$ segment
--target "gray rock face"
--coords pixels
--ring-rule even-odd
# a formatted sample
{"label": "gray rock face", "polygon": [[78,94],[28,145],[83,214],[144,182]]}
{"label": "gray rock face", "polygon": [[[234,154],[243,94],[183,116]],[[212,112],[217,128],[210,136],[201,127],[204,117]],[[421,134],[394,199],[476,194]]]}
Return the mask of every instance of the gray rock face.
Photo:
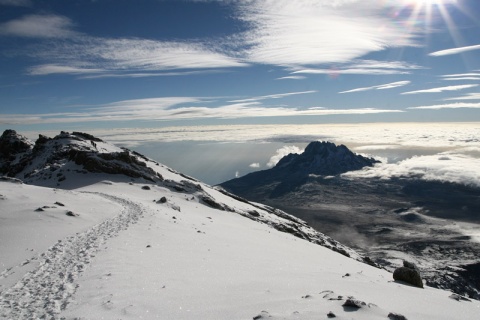
{"label": "gray rock face", "polygon": [[393,274],[393,276],[394,280],[398,281],[402,281],[417,287],[422,288],[424,287],[422,279],[419,271],[417,267],[412,263],[405,261],[403,263],[404,266],[396,269]]}

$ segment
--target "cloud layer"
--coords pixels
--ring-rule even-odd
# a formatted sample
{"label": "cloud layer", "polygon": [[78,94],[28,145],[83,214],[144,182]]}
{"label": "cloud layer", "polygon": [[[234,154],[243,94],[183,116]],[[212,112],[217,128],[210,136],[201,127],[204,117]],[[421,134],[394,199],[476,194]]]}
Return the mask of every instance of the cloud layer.
{"label": "cloud layer", "polygon": [[458,183],[480,187],[480,159],[460,154],[445,153],[429,156],[416,156],[400,162],[392,164],[379,164],[374,167],[352,172],[344,174],[345,177],[356,178],[377,178],[386,179],[403,177],[414,178],[418,178],[431,181],[443,181],[447,182]]}

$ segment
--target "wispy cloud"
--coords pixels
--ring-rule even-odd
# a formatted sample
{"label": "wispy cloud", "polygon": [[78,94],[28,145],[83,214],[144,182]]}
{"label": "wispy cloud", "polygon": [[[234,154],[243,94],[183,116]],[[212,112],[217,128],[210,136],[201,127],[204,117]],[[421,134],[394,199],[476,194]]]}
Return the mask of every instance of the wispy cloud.
{"label": "wispy cloud", "polygon": [[[33,67],[32,70],[46,70],[52,73],[56,71],[63,73],[69,72],[66,67],[78,69],[94,69],[96,74],[100,70],[109,75],[117,73],[125,77],[127,73],[150,76],[149,72],[181,69],[185,71],[189,69],[209,69],[247,66],[247,64],[236,58],[230,57],[214,50],[201,43],[170,42],[136,39],[108,39],[79,37],[75,42],[67,41],[59,45],[47,47],[37,52],[29,53],[34,57],[49,61],[53,60],[57,63],[48,63]],[[65,67],[56,69],[44,67],[53,65]]]}
{"label": "wispy cloud", "polygon": [[298,65],[302,66],[318,64],[347,62],[371,52],[380,51],[390,47],[415,46],[414,35],[398,27],[396,22],[386,17],[382,7],[374,4],[370,1],[349,1],[313,0],[298,1],[282,0],[269,1],[257,0],[245,2],[239,2],[240,18],[251,26],[251,30],[245,32],[242,41],[249,46],[245,53],[249,61],[257,63],[280,65]]}
{"label": "wispy cloud", "polygon": [[64,38],[72,36],[76,34],[72,29],[73,25],[72,21],[66,17],[55,15],[28,15],[18,19],[0,24],[0,35],[7,36],[14,36],[34,38]]}
{"label": "wispy cloud", "polygon": [[286,77],[282,77],[275,79],[278,80],[302,80],[307,78],[304,76],[284,76]]}
{"label": "wispy cloud", "polygon": [[445,75],[441,76],[442,80],[451,81],[476,81],[480,80],[480,73],[465,73],[463,74],[457,74]]}
{"label": "wispy cloud", "polygon": [[26,115],[4,114],[0,120],[0,124],[19,124],[52,123],[88,122],[101,121],[125,121],[142,120],[157,121],[199,119],[228,119],[262,117],[302,116],[315,115],[321,116],[330,115],[370,114],[385,113],[392,113],[403,112],[398,110],[367,108],[349,109],[328,109],[320,107],[303,108],[285,107],[263,105],[258,101],[248,101],[233,103],[222,103],[218,101],[214,101],[210,98],[184,97],[165,97],[161,98],[142,99],[121,101],[100,106],[84,108],[78,112],[47,114],[32,114]]}
{"label": "wispy cloud", "polygon": [[[47,41],[27,53],[30,57],[40,60],[37,65],[30,68],[29,75],[70,74],[84,79],[164,76],[161,72],[179,70],[185,71],[242,67],[254,64],[270,64],[284,67],[288,70],[295,68],[297,74],[281,77],[276,80],[297,80],[306,78],[300,73],[353,74],[381,75],[386,74],[407,74],[420,67],[401,62],[389,61],[354,60],[368,53],[392,47],[416,46],[415,33],[398,28],[398,21],[385,16],[384,10],[372,1],[345,0],[340,1],[320,0],[291,1],[286,0],[229,1],[235,9],[234,16],[246,24],[247,31],[216,39],[187,39],[175,41],[161,41],[133,38],[119,38],[95,37],[74,31],[74,22],[67,17],[52,14],[30,15],[0,24],[0,35],[35,38],[54,41]],[[340,64],[351,63],[337,70],[312,67],[331,63]],[[30,3],[25,0],[0,0],[4,3]]]}
{"label": "wispy cloud", "polygon": [[236,102],[234,103],[241,102],[248,102],[264,100],[269,99],[277,99],[295,95],[300,95],[305,94],[316,93],[317,91],[310,90],[310,91],[295,92],[285,93],[276,94],[261,96],[244,99],[228,101],[231,102]]}
{"label": "wispy cloud", "polygon": [[36,43],[34,47],[17,49],[17,54],[23,54],[43,62],[29,68],[28,74],[33,75],[68,74],[86,77],[90,73],[90,78],[109,77],[128,77],[130,73],[132,77],[152,76],[155,72],[181,69],[182,71],[244,67],[250,65],[234,52],[230,52],[215,41],[203,42],[197,40],[173,41],[161,41],[131,38],[106,38],[94,37],[74,31],[74,24],[70,19],[63,16],[48,14],[42,15],[28,15],[21,18],[0,24],[0,36],[9,36],[35,38],[45,41]]}
{"label": "wispy cloud", "polygon": [[408,81],[398,81],[400,82],[396,82],[385,84],[375,86],[358,88],[340,92],[338,93],[347,93],[360,92],[374,90],[380,90],[391,89],[404,86],[409,84],[412,82]]}
{"label": "wispy cloud", "polygon": [[455,91],[467,89],[469,88],[473,88],[478,86],[478,84],[472,84],[468,85],[462,85],[452,86],[440,87],[422,90],[411,91],[402,93],[404,95],[412,94],[429,93],[439,93],[447,91]]}
{"label": "wispy cloud", "polygon": [[34,75],[38,75],[61,74],[89,74],[103,72],[105,71],[103,69],[81,68],[74,67],[70,66],[65,66],[49,64],[40,65],[30,68],[27,74]]}
{"label": "wispy cloud", "polygon": [[251,168],[260,168],[260,163],[253,163],[248,166]]}
{"label": "wispy cloud", "polygon": [[480,49],[480,45],[472,45],[474,46],[469,46],[454,48],[444,50],[433,52],[428,55],[432,56],[444,56],[449,55],[458,54],[466,52]]}
{"label": "wispy cloud", "polygon": [[443,104],[426,106],[410,107],[406,109],[428,109],[432,110],[449,109],[454,109],[465,108],[476,109],[480,108],[480,102],[478,103],[463,103]]}
{"label": "wispy cloud", "polygon": [[445,101],[466,100],[480,100],[480,93],[470,93],[468,94],[463,96],[451,98],[444,99]]}
{"label": "wispy cloud", "polygon": [[292,74],[325,74],[333,76],[345,74],[368,75],[384,75],[407,74],[411,74],[413,70],[424,69],[420,66],[399,61],[387,61],[365,60],[355,60],[350,63],[342,64],[338,66],[326,69],[318,68],[299,69],[292,72]]}

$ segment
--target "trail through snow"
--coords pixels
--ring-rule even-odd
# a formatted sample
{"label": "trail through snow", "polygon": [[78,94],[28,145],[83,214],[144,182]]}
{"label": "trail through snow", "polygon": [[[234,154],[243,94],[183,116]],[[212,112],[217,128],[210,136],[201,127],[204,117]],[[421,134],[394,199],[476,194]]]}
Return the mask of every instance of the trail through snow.
{"label": "trail through snow", "polygon": [[85,231],[61,240],[37,257],[39,264],[34,270],[28,273],[17,283],[12,287],[0,293],[0,317],[10,319],[21,319],[25,318],[40,319],[54,319],[70,302],[77,288],[76,280],[89,264],[98,251],[103,250],[107,240],[118,235],[122,230],[126,230],[130,225],[136,223],[143,215],[144,211],[143,207],[136,203],[110,195],[96,192],[82,192],[96,194],[119,204],[123,207],[122,212],[116,216],[100,223]]}

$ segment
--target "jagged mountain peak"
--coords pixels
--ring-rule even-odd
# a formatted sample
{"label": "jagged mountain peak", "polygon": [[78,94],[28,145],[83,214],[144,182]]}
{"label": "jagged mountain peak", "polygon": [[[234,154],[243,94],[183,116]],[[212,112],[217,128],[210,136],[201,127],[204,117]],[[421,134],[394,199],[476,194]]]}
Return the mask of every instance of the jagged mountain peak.
{"label": "jagged mountain peak", "polygon": [[350,171],[359,170],[367,166],[372,166],[379,161],[356,154],[351,151],[344,145],[335,145],[334,143],[325,141],[314,141],[308,144],[303,154],[290,154],[284,157],[271,169],[253,172],[245,176],[227,181],[221,184],[226,189],[238,194],[253,193],[271,198],[275,198],[294,191],[309,181],[311,176],[335,176]]}
{"label": "jagged mountain peak", "polygon": [[358,170],[366,166],[371,166],[380,161],[371,158],[367,158],[356,154],[351,151],[344,145],[335,145],[334,143],[326,141],[313,141],[307,145],[305,151],[301,154],[290,154],[281,159],[274,169],[284,169],[301,174],[335,175],[355,170]]}

